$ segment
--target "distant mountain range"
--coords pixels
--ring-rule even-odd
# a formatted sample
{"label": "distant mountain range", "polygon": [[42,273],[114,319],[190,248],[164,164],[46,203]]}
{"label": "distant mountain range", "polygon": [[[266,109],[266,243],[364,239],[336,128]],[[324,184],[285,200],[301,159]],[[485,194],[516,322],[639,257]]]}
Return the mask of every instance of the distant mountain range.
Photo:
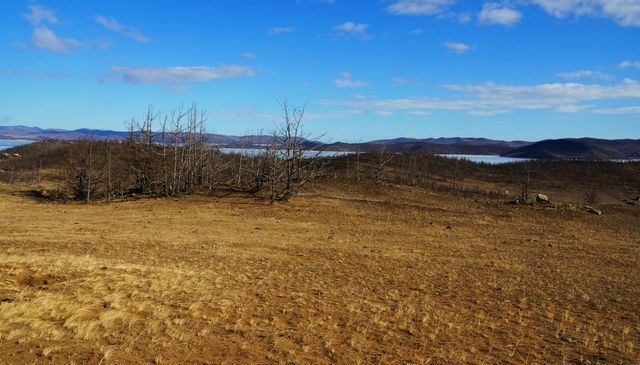
{"label": "distant mountain range", "polygon": [[[424,139],[404,138],[377,140],[360,143],[346,143],[340,142],[318,145],[321,149],[329,151],[362,152],[374,152],[384,150],[391,152],[414,152],[440,154],[475,154],[544,159],[633,159],[640,158],[640,140],[609,140],[590,138],[545,140],[537,142],[492,140],[484,138],[457,138],[428,138]],[[17,126],[0,126],[0,139],[37,141],[54,139],[59,140],[93,139],[108,140],[122,140],[128,137],[129,132],[89,129],[68,130],[58,129],[43,129],[35,127]],[[244,147],[268,143],[270,136],[234,136],[215,134],[207,134],[208,142],[226,147]]]}
{"label": "distant mountain range", "polygon": [[640,140],[622,139],[624,140],[609,140],[590,138],[581,138],[579,139],[568,139],[546,140],[518,147],[502,154],[509,157],[521,157],[541,159],[617,159],[640,159]]}

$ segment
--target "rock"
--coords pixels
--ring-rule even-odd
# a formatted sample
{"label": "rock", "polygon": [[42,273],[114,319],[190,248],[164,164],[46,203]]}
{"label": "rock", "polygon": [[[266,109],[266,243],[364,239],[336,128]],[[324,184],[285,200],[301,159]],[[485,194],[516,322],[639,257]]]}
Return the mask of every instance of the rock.
{"label": "rock", "polygon": [[536,197],[536,201],[542,203],[550,203],[548,196],[541,194],[537,194]]}
{"label": "rock", "polygon": [[590,213],[596,214],[597,215],[601,215],[602,213],[602,211],[593,207],[586,205],[583,207]]}

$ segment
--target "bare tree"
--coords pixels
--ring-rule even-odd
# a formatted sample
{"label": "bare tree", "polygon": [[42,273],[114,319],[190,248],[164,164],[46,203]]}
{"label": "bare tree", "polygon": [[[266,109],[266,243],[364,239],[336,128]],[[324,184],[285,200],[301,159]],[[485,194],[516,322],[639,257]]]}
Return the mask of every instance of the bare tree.
{"label": "bare tree", "polygon": [[102,143],[90,140],[80,140],[71,145],[65,157],[65,178],[66,184],[76,200],[82,200],[86,202],[90,202],[98,188],[104,173],[103,166],[104,162],[100,157],[99,149]]}
{"label": "bare tree", "polygon": [[270,165],[271,200],[287,200],[298,193],[306,183],[318,176],[322,169],[321,152],[319,148],[321,144],[319,141],[321,137],[313,137],[303,131],[303,121],[305,114],[306,105],[291,108],[287,99],[283,97],[280,101],[280,106],[282,110],[282,121],[273,133],[271,149],[267,154]]}
{"label": "bare tree", "polygon": [[531,181],[531,174],[532,170],[531,166],[531,162],[532,161],[528,160],[523,163],[523,169],[522,174],[520,180],[520,198],[523,202],[529,200],[530,196],[529,190]]}
{"label": "bare tree", "polygon": [[380,183],[386,165],[393,160],[394,154],[386,151],[386,146],[383,146],[377,154],[376,166],[375,175],[375,181]]}

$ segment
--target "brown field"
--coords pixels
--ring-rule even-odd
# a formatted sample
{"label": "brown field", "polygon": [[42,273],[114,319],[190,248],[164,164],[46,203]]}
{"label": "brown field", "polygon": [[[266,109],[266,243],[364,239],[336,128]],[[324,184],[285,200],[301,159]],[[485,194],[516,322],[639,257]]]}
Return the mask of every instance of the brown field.
{"label": "brown field", "polygon": [[329,180],[288,203],[272,204],[236,195],[212,197],[199,194],[175,199],[146,199],[113,203],[77,204],[41,203],[14,192],[15,187],[0,184],[0,364],[454,364],[640,364],[640,208],[606,204],[602,217],[563,204],[558,207],[504,205],[495,200],[465,198],[413,188]]}

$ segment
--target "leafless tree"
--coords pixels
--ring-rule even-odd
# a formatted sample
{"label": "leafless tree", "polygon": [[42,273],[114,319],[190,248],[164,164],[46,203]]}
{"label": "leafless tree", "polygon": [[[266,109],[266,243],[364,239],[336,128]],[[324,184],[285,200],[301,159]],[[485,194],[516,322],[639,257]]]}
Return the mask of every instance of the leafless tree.
{"label": "leafless tree", "polygon": [[375,176],[375,181],[380,183],[386,165],[393,160],[394,154],[386,151],[386,146],[383,146],[377,153]]}
{"label": "leafless tree", "polygon": [[100,184],[104,173],[103,166],[104,162],[101,158],[99,149],[103,145],[99,142],[88,140],[81,140],[74,143],[68,151],[65,157],[65,178],[66,184],[76,200],[82,200],[88,203],[92,199]]}
{"label": "leafless tree", "polygon": [[523,164],[522,174],[520,178],[520,198],[523,202],[529,200],[530,196],[529,190],[530,188],[532,168],[530,160],[526,160]]}
{"label": "leafless tree", "polygon": [[291,107],[287,99],[280,99],[280,106],[283,114],[281,123],[277,127],[273,134],[271,147],[267,154],[267,158],[270,162],[270,168],[271,200],[286,200],[299,193],[303,186],[319,175],[322,169],[321,151],[319,150],[321,137],[313,137],[303,131],[303,121],[305,114],[306,105],[299,107]]}

